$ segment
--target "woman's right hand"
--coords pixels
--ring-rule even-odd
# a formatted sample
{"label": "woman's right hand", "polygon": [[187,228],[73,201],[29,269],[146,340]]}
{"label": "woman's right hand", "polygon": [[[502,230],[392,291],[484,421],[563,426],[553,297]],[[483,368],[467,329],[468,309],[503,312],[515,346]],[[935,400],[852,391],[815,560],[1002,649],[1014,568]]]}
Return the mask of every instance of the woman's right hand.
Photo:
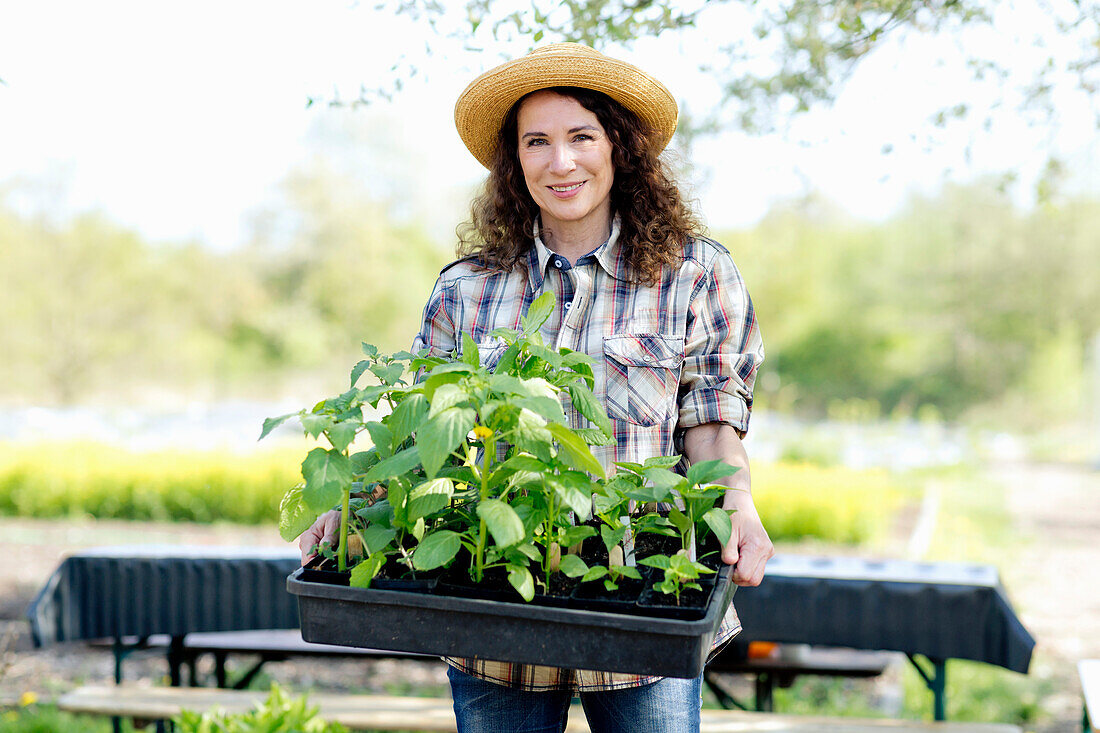
{"label": "woman's right hand", "polygon": [[340,520],[340,510],[332,510],[320,516],[309,529],[302,534],[299,539],[299,546],[301,553],[303,567],[316,556],[315,547],[326,540],[332,547],[336,544]]}

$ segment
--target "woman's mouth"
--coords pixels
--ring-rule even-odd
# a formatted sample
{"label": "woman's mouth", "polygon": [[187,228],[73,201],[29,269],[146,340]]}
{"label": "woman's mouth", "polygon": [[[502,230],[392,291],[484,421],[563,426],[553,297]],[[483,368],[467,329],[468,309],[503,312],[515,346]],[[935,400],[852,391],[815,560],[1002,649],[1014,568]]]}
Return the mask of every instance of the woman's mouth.
{"label": "woman's mouth", "polygon": [[551,185],[547,187],[555,194],[555,196],[559,198],[568,198],[572,196],[584,185],[584,181],[575,183],[558,185]]}

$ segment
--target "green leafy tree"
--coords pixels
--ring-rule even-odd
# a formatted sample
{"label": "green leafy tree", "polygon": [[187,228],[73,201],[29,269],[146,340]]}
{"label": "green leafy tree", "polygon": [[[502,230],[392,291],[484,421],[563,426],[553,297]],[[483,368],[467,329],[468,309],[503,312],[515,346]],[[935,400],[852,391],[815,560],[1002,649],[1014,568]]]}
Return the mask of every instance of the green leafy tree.
{"label": "green leafy tree", "polygon": [[[536,0],[512,4],[497,0],[469,0],[451,5],[434,0],[390,0],[375,7],[380,10],[407,14],[423,21],[438,35],[451,35],[471,49],[483,49],[488,43],[525,42],[532,46],[553,41],[577,41],[597,48],[630,47],[640,39],[664,36],[699,27],[721,27],[726,33],[711,57],[700,56],[700,63],[722,88],[721,104],[693,122],[698,130],[733,124],[750,131],[769,130],[777,120],[833,100],[856,64],[865,59],[889,37],[897,33],[930,34],[994,22],[998,12],[1013,12],[1015,8],[995,0],[736,0]],[[1049,19],[1060,46],[1058,54],[1052,50],[1029,78],[1017,79],[1012,86],[1023,94],[1027,107],[1052,110],[1051,88],[1059,75],[1072,74],[1085,94],[1094,95],[1100,80],[1100,4],[1095,0],[1033,0],[1022,8]],[[968,64],[976,78],[1008,78],[1014,46],[1005,43],[991,54],[972,53]],[[969,112],[968,100],[945,97],[937,121],[941,125]],[[396,68],[399,82],[416,71],[415,66]]]}

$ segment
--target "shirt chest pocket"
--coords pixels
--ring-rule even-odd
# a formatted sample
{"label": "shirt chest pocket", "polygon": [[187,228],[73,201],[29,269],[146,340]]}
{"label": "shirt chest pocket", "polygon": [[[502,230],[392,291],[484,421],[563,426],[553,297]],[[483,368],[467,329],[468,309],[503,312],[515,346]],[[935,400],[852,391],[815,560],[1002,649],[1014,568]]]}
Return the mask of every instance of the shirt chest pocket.
{"label": "shirt chest pocket", "polygon": [[604,337],[604,348],[606,375],[606,403],[610,418],[648,427],[663,423],[675,415],[678,386],[684,358],[684,338],[657,334],[624,334]]}

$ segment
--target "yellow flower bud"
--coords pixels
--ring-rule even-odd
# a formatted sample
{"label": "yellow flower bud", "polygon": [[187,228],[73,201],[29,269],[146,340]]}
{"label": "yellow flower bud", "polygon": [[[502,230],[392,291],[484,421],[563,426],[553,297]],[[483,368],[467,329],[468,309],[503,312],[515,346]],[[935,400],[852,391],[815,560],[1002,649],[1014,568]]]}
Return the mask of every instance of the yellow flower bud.
{"label": "yellow flower bud", "polygon": [[478,425],[472,430],[476,437],[483,440],[487,439],[493,435],[493,431],[487,427]]}

